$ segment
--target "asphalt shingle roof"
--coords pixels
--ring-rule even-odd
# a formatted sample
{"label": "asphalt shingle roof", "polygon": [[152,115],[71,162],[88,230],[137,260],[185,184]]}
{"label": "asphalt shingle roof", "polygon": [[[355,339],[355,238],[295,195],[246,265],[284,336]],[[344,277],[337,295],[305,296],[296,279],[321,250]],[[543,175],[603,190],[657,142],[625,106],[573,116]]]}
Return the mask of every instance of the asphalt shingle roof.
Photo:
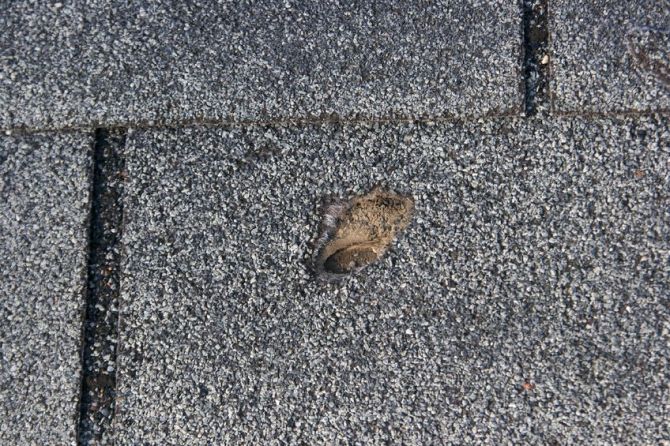
{"label": "asphalt shingle roof", "polygon": [[[670,229],[668,187],[669,131],[667,119],[597,120],[578,118],[551,122],[490,120],[465,124],[349,126],[334,125],[243,129],[200,129],[131,132],[127,145],[126,261],[123,265],[120,391],[123,395],[114,432],[119,443],[241,444],[286,443],[330,444],[352,438],[364,443],[430,444],[439,442],[532,443],[657,443],[668,436],[667,339],[668,236]],[[416,199],[415,221],[381,263],[336,285],[314,281],[309,268],[310,243],[318,231],[318,204],[324,195],[364,192],[380,181]]]}
{"label": "asphalt shingle roof", "polygon": [[610,112],[626,112],[670,109],[670,25],[670,3],[666,0],[615,1],[601,0],[586,1],[572,0],[558,0],[550,2],[550,24],[552,51],[552,79],[551,86],[554,110],[559,113]]}
{"label": "asphalt shingle roof", "polygon": [[[23,0],[8,3],[0,12],[0,352],[0,443],[5,444],[549,444],[663,444],[670,436],[670,306],[670,156],[669,89],[670,4],[666,1],[513,1],[363,2],[92,1],[54,2]],[[414,219],[382,260],[356,275],[331,283],[315,280],[310,265],[325,197],[364,194],[379,184],[415,199]]]}
{"label": "asphalt shingle roof", "polygon": [[79,412],[81,326],[86,286],[87,245],[92,135],[80,133],[42,134],[0,137],[0,443],[10,445],[35,444],[72,444],[76,439],[76,429]]}
{"label": "asphalt shingle roof", "polygon": [[521,69],[521,17],[517,3],[504,0],[399,5],[389,1],[348,3],[314,1],[302,2],[220,2],[208,0],[135,3],[86,0],[60,3],[22,1],[9,3],[0,16],[3,68],[0,77],[0,128],[171,124],[228,120],[243,121],[337,117],[343,118],[454,117],[517,113],[523,104]]}

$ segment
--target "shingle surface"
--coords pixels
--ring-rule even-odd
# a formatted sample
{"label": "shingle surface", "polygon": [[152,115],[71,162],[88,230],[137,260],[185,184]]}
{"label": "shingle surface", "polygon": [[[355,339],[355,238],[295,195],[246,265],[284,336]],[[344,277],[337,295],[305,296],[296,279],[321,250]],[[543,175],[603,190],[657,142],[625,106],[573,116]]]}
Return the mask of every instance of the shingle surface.
{"label": "shingle surface", "polygon": [[89,198],[90,150],[92,139],[90,135],[70,133],[64,134],[45,133],[30,135],[0,137],[0,445],[67,445],[76,443],[80,378],[80,346],[82,315],[86,286],[86,268]]}
{"label": "shingle surface", "polygon": [[666,0],[592,0],[588,1],[572,0],[550,1],[550,28],[552,47],[552,78],[551,85],[554,111],[560,113],[607,112],[631,112],[655,110],[670,110],[670,2]]}
{"label": "shingle surface", "polygon": [[0,103],[0,127],[41,127],[172,124],[188,121],[255,120],[318,117],[371,118],[438,116],[444,117],[518,113],[523,101],[521,90],[521,10],[515,1],[497,0],[484,3],[472,0],[457,2],[442,1],[421,5],[410,2],[401,5],[388,1],[343,3],[315,1],[301,2],[220,2],[215,0],[143,2],[109,1],[80,1],[57,3],[24,0],[9,3],[0,16]]}
{"label": "shingle surface", "polygon": [[[668,174],[670,131],[667,118],[628,120],[561,119],[554,123],[486,120],[460,125],[321,126],[232,129],[191,129],[131,132],[128,139],[125,247],[118,410],[114,428],[116,444],[334,444],[356,440],[364,444],[492,443],[497,444],[658,444],[668,437],[669,312],[670,188]],[[313,281],[307,262],[319,222],[318,204],[324,196],[364,192],[380,181],[416,199],[415,220],[387,257],[361,274],[332,285]]]}

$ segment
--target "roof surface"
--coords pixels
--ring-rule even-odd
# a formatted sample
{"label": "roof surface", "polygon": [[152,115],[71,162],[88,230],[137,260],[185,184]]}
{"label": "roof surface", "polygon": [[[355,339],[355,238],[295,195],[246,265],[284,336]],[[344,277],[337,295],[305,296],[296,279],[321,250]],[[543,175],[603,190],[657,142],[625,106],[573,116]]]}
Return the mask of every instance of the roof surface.
{"label": "roof surface", "polygon": [[[408,6],[389,1],[350,3],[328,2],[12,2],[0,15],[0,233],[0,444],[663,444],[670,436],[670,114],[670,5],[666,1],[436,2]],[[315,279],[311,261],[325,203],[370,192],[377,184],[414,198],[413,221],[378,263],[334,283]]]}

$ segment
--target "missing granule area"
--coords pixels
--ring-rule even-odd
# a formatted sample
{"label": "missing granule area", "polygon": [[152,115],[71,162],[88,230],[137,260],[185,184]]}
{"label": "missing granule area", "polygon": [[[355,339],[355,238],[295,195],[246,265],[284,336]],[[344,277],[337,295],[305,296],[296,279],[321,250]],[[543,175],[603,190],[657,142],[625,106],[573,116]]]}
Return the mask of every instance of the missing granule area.
{"label": "missing granule area", "polygon": [[348,200],[339,199],[331,200],[324,208],[321,228],[317,240],[313,258],[314,267],[317,277],[330,281],[338,279],[361,270],[379,260],[389,249],[398,235],[409,225],[414,211],[414,201],[411,197],[401,195],[381,187],[376,187],[367,194],[354,197]]}

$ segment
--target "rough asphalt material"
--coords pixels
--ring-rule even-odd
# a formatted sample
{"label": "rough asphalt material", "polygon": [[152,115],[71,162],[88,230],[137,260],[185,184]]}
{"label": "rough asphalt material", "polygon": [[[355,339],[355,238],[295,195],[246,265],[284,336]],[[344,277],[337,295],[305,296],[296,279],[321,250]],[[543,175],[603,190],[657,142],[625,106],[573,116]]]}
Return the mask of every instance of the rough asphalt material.
{"label": "rough asphalt material", "polygon": [[608,112],[621,112],[659,110],[670,110],[670,0],[589,0],[557,0],[550,2],[550,28],[552,45],[552,75],[551,90],[553,97],[553,110],[558,113]]}
{"label": "rough asphalt material", "polygon": [[[669,346],[670,240],[670,126],[667,118],[653,117],[633,120],[562,119],[550,124],[541,121],[483,120],[461,125],[320,126],[235,129],[185,129],[170,131],[134,131],[129,134],[124,268],[118,410],[114,427],[116,444],[335,444],[356,440],[364,444],[398,443],[583,444],[658,444],[670,436]],[[319,221],[317,205],[324,195],[363,193],[380,181],[416,199],[416,214],[412,224],[383,261],[338,284],[317,284],[306,265]]]}
{"label": "rough asphalt material", "polygon": [[152,2],[144,6],[122,1],[77,1],[69,2],[11,1],[0,16],[0,127],[59,128],[68,126],[174,124],[186,121],[259,120],[318,117],[323,118],[457,117],[520,113],[523,106],[521,6],[512,0],[440,2],[423,5],[388,1],[345,3],[315,1],[282,3],[267,0],[253,4],[209,0]]}
{"label": "rough asphalt material", "polygon": [[76,442],[80,384],[82,317],[86,286],[86,269],[92,137],[88,134],[68,133],[46,133],[27,136],[0,136],[0,445],[68,445]]}

